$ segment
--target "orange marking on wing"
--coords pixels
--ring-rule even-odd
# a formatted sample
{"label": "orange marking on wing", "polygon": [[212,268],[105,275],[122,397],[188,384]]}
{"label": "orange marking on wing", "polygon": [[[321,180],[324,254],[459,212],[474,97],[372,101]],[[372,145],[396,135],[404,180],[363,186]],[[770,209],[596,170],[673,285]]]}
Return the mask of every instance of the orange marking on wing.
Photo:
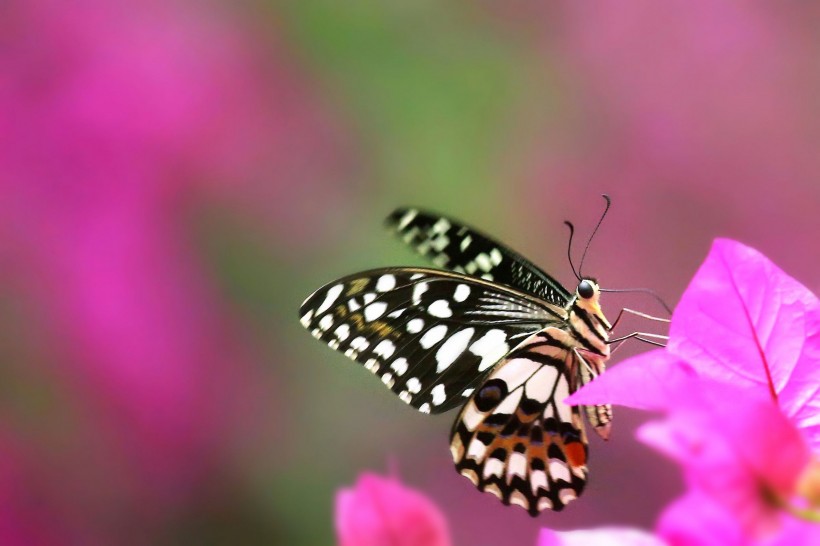
{"label": "orange marking on wing", "polygon": [[583,444],[579,442],[572,442],[564,446],[564,452],[567,458],[567,462],[574,467],[582,467],[586,465],[586,456]]}

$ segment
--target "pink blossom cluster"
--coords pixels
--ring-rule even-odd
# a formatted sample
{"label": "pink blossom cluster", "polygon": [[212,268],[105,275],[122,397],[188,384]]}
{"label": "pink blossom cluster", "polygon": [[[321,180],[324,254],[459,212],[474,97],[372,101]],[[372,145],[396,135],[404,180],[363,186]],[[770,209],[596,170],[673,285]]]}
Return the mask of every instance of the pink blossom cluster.
{"label": "pink blossom cluster", "polygon": [[[614,527],[562,532],[543,529],[538,546],[683,546],[820,545],[820,307],[817,297],[758,252],[731,240],[717,240],[684,294],[672,317],[668,347],[644,353],[620,364],[567,399],[572,404],[611,403],[662,412],[663,418],[645,423],[638,431],[638,439],[672,458],[681,467],[687,486],[685,494],[663,510],[653,531]],[[387,544],[450,544],[446,528],[438,510],[417,493],[404,490],[396,481],[365,477],[354,491],[341,493],[337,505],[337,526],[343,546]],[[410,534],[410,530],[424,529],[427,543]]]}
{"label": "pink blossom cluster", "polygon": [[[301,203],[317,212],[338,204],[333,176],[341,176],[341,140],[278,44],[238,11],[210,2],[207,9],[190,1],[14,0],[0,4],[0,299],[0,329],[3,333],[3,403],[0,414],[0,544],[111,543],[128,527],[133,543],[148,543],[190,506],[213,476],[225,476],[230,462],[254,437],[257,442],[273,388],[227,301],[221,296],[196,243],[203,206],[237,205],[245,222],[252,216],[276,244],[292,244],[308,234],[292,227]],[[328,187],[317,192],[316,180],[326,180]]]}

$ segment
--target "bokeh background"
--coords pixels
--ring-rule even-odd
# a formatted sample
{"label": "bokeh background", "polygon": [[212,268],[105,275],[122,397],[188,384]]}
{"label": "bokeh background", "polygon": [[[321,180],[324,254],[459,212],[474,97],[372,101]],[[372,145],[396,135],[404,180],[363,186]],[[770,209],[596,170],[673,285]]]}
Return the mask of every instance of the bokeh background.
{"label": "bokeh background", "polygon": [[[452,415],[424,417],[394,399],[377,380],[300,329],[295,310],[309,292],[340,275],[373,267],[423,263],[382,231],[381,220],[394,206],[414,204],[445,212],[493,233],[569,284],[564,219],[572,219],[583,241],[602,212],[604,191],[614,199],[610,214],[590,249],[585,270],[610,287],[651,286],[674,305],[715,236],[730,236],[759,249],[814,291],[820,290],[818,239],[820,235],[820,4],[808,2],[635,1],[615,3],[326,0],[231,2],[11,0],[0,4],[0,541],[4,544],[333,544],[333,494],[364,470],[394,473],[442,506],[457,544],[533,544],[540,526],[564,529],[616,523],[650,526],[662,505],[682,489],[676,468],[634,441],[632,432],[648,416],[620,409],[610,443],[591,438],[591,480],[584,497],[562,513],[531,518],[520,510],[503,507],[453,472],[447,441]],[[659,313],[651,298],[609,294],[604,303],[611,317],[623,305]],[[619,350],[616,361],[642,347]]]}

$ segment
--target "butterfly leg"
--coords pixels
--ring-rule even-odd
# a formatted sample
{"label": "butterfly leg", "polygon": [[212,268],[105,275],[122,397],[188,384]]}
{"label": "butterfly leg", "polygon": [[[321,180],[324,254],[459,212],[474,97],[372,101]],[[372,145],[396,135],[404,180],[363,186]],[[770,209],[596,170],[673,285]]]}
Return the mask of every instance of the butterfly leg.
{"label": "butterfly leg", "polygon": [[626,308],[622,308],[612,325],[610,332],[614,330],[624,314],[624,313],[628,313],[637,316],[650,320],[666,323],[671,323],[670,319],[667,319],[646,314],[632,309]]}
{"label": "butterfly leg", "polygon": [[653,339],[660,339],[668,342],[669,336],[644,332],[633,332],[633,333],[620,337],[611,339],[607,341],[607,344],[613,344],[622,342],[634,338],[645,343],[661,347],[665,347],[666,345]]}

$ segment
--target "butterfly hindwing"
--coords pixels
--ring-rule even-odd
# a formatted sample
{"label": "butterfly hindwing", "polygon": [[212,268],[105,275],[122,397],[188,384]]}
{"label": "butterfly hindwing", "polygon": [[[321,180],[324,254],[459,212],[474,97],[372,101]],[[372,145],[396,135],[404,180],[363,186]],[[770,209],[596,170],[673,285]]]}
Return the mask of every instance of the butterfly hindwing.
{"label": "butterfly hindwing", "polygon": [[457,470],[473,482],[480,490],[494,494],[506,504],[517,504],[535,516],[544,509],[560,510],[583,491],[587,475],[587,441],[579,409],[562,403],[571,391],[571,370],[575,354],[567,349],[560,340],[564,333],[553,327],[549,327],[525,340],[498,364],[464,407],[454,426],[451,438],[451,450]]}
{"label": "butterfly hindwing", "polygon": [[300,309],[302,324],[316,337],[326,342],[330,347],[363,364],[404,401],[423,412],[438,413],[463,405],[474,389],[511,348],[532,333],[564,318],[564,311],[520,292],[469,276],[424,268],[389,268],[355,274],[338,280],[318,290],[305,301]]}
{"label": "butterfly hindwing", "polygon": [[571,294],[557,281],[515,251],[472,228],[450,218],[413,208],[401,208],[394,211],[386,221],[389,228],[397,233],[403,241],[421,254],[430,258],[436,266],[503,284],[536,296],[554,305],[564,307],[571,298]]}

